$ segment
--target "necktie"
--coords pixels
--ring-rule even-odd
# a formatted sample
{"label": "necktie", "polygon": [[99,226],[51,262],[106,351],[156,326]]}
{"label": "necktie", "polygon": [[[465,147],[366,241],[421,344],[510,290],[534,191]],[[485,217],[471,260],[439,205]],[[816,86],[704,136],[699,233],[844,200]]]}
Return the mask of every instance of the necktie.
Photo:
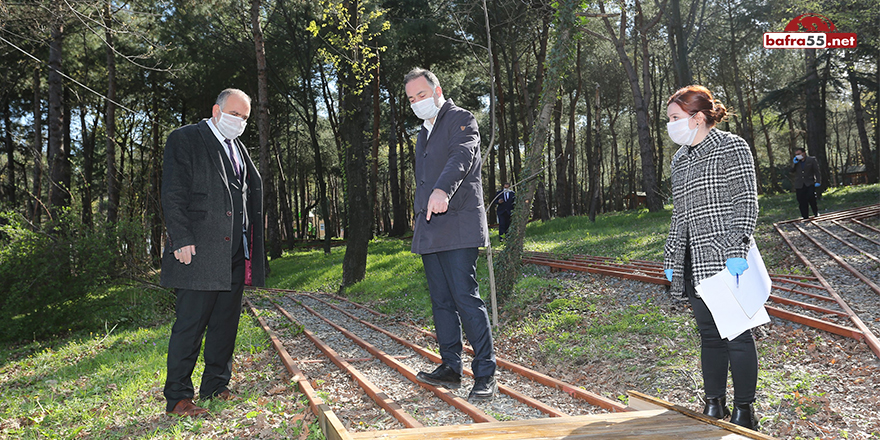
{"label": "necktie", "polygon": [[231,140],[225,138],[225,142],[228,148],[229,156],[233,169],[235,175],[238,180],[241,181],[241,172],[240,168],[236,159],[236,155],[234,153]]}

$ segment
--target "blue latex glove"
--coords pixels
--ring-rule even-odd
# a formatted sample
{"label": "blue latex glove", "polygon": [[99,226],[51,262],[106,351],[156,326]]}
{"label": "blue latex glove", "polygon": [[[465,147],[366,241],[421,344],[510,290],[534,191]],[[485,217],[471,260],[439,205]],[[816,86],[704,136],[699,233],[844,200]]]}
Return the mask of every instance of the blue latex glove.
{"label": "blue latex glove", "polygon": [[797,157],[794,157],[793,159],[793,163],[795,163],[795,165],[798,161]]}
{"label": "blue latex glove", "polygon": [[664,269],[664,273],[665,273],[667,279],[671,282],[673,277],[673,269]]}
{"label": "blue latex glove", "polygon": [[819,184],[818,182],[813,185],[816,187],[820,187],[820,182]]}
{"label": "blue latex glove", "polygon": [[728,258],[725,263],[731,275],[735,276],[742,275],[749,267],[746,259],[740,258]]}

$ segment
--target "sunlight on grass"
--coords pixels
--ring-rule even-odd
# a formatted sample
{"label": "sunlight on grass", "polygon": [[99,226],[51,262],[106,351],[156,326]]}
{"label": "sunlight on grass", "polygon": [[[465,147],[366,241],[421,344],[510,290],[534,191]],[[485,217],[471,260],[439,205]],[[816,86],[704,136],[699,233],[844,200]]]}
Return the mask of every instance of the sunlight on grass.
{"label": "sunlight on grass", "polygon": [[[42,347],[39,342],[3,354],[6,360],[0,367],[0,384],[4,391],[0,407],[0,416],[6,432],[16,438],[70,438],[84,435],[88,437],[110,430],[103,438],[137,438],[142,432],[142,424],[155,423],[157,416],[171,424],[170,431],[163,431],[161,437],[169,435],[173,438],[186,432],[193,433],[200,420],[171,420],[164,416],[165,403],[162,391],[164,386],[168,338],[171,330],[171,322],[159,326],[94,333],[68,339],[58,347]],[[236,343],[236,353],[260,353],[268,348],[268,338],[249,316],[243,314]],[[203,362],[200,358],[193,375],[196,386],[203,369]]]}

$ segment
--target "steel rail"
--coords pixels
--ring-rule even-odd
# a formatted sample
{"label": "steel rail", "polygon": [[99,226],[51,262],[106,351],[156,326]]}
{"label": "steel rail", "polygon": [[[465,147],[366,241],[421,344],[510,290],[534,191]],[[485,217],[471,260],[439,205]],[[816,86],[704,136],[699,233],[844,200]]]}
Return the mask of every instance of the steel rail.
{"label": "steel rail", "polygon": [[857,329],[833,323],[823,320],[811,317],[771,306],[765,306],[769,315],[790,321],[802,324],[831,333],[861,341],[866,340],[865,333]]}
{"label": "steel rail", "polygon": [[[435,363],[442,363],[441,357],[419,345],[398,336],[374,324],[359,318],[335,305],[307,293],[301,293],[301,295],[308,297],[325,305],[337,311],[369,328],[382,334],[402,345],[412,349],[422,356]],[[564,417],[568,415],[556,408],[547,405],[540,401],[527,396],[517,391],[499,383],[498,388],[499,391],[522,403],[538,410],[551,417]],[[473,377],[472,371],[463,367],[463,373],[469,376]]]}
{"label": "steel rail", "polygon": [[370,398],[407,428],[414,428],[423,427],[424,425],[405,411],[399,403],[392,399],[362,373],[340,357],[338,353],[325,343],[313,333],[307,329],[283,308],[279,304],[275,303],[276,309],[289,320],[293,323],[302,328],[303,334],[326,356],[338,367],[350,375]]}
{"label": "steel rail", "polygon": [[874,227],[870,225],[864,223],[856,219],[850,219],[850,221],[863,227],[867,229],[871,230],[875,232],[880,233],[880,229]]}
{"label": "steel rail", "polygon": [[870,259],[880,264],[880,259],[872,254],[858,247],[851,243],[847,240],[839,236],[826,228],[825,228],[817,223],[813,223],[814,226],[818,228],[822,231],[836,239],[845,245],[856,251],[861,253]]}
{"label": "steel rail", "polygon": [[840,223],[840,222],[836,220],[832,222],[837,226],[840,227],[848,232],[874,244],[880,246],[880,241],[875,240],[865,235],[858,232],[851,228]]}
{"label": "steel rail", "polygon": [[[427,389],[447,403],[462,411],[478,423],[487,422],[496,422],[497,420],[444,387],[438,387],[417,380],[416,376],[416,372],[406,365],[398,361],[348,330],[334,323],[313,309],[302,303],[298,302],[300,306],[335,329],[360,346],[369,352],[391,368],[399,372],[412,382]],[[293,297],[289,299],[296,301]]]}
{"label": "steel rail", "polygon": [[262,328],[267,334],[273,347],[279,355],[283,364],[296,383],[298,388],[309,402],[309,407],[318,419],[320,426],[327,440],[351,440],[352,438],[342,423],[328,405],[318,395],[309,382],[305,374],[298,368],[278,337],[262,318],[258,314],[256,309],[248,298],[244,298],[245,305],[257,320]]}
{"label": "steel rail", "polygon": [[777,285],[772,285],[775,289],[809,297],[818,300],[833,302],[835,302],[834,298],[827,296],[812,293]]}
{"label": "steel rail", "polygon": [[777,281],[783,283],[793,284],[799,286],[803,287],[816,289],[823,290],[824,288],[823,286],[810,283],[807,283],[790,279],[776,279],[776,275],[770,275],[772,281]]}
{"label": "steel rail", "polygon": [[791,241],[783,232],[778,223],[773,226],[779,234],[801,261],[813,272],[820,282],[837,302],[844,311],[849,314],[849,318],[861,333],[866,343],[876,356],[880,357],[880,341],[862,321],[833,288],[817,268]]}
{"label": "steel rail", "polygon": [[798,223],[820,221],[830,221],[838,219],[849,219],[862,215],[867,216],[871,216],[876,213],[880,213],[880,204],[868,205],[860,207],[836,211],[823,214],[821,216],[808,219],[795,218],[778,222],[777,224],[781,224]]}
{"label": "steel rail", "polygon": [[[626,262],[619,262],[615,258],[599,256],[594,256],[579,254],[574,254],[566,261],[581,261],[606,265],[610,267],[619,268],[630,268],[648,271],[658,271],[662,273],[663,264],[645,260],[629,260]],[[527,256],[535,255],[541,257],[555,259],[555,255],[544,252],[525,252]]]}
{"label": "steel rail", "polygon": [[770,295],[769,299],[776,303],[800,307],[809,310],[826,314],[831,314],[843,317],[849,317],[846,313],[842,311],[834,310],[795,300],[774,295]]}
{"label": "steel rail", "polygon": [[523,257],[521,261],[525,264],[537,264],[559,269],[582,271],[612,276],[657,284],[666,284],[670,283],[664,278],[662,281],[658,276],[640,275],[620,270],[615,270],[593,267],[587,264],[578,264],[577,262],[553,260],[543,258],[529,257]]}
{"label": "steel rail", "polygon": [[855,268],[846,262],[839,256],[820,243],[798,224],[793,224],[804,236],[817,247],[828,255],[842,267],[854,275],[869,286],[874,292],[880,295],[880,287]]}
{"label": "steel rail", "polygon": [[838,219],[843,219],[863,217],[869,217],[880,213],[880,205],[867,205],[865,206],[837,211],[812,218],[811,220],[815,222],[818,221],[832,221]]}
{"label": "steel rail", "polygon": [[791,274],[770,274],[771,278],[775,278],[774,277],[782,279],[792,279],[799,280],[797,279],[808,280],[817,280],[816,276],[811,276]]}
{"label": "steel rail", "polygon": [[[609,410],[613,412],[632,411],[621,403],[583,389],[577,386],[554,378],[547,375],[509,361],[496,355],[496,362],[498,366],[521,375],[546,386],[560,390],[574,397],[585,401],[589,403]],[[391,319],[395,318],[339,296],[327,293],[327,295],[337,300],[345,302],[381,317]],[[417,331],[436,340],[436,334],[408,323],[401,322],[401,324]],[[463,344],[463,349],[473,356],[473,350],[468,344]]]}

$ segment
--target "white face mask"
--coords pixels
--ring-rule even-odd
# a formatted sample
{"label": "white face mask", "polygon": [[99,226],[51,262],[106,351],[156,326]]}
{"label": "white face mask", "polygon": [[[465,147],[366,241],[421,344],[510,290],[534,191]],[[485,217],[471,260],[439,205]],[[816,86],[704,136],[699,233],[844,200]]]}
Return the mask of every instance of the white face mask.
{"label": "white face mask", "polygon": [[803,155],[798,154],[798,155],[795,156],[799,161],[804,159]]}
{"label": "white face mask", "polygon": [[440,108],[435,103],[434,95],[432,93],[432,96],[411,104],[411,108],[417,117],[423,120],[429,120],[435,117],[439,112]]}
{"label": "white face mask", "polygon": [[696,136],[698,129],[696,127],[692,129],[689,128],[689,120],[696,115],[692,115],[691,117],[667,123],[667,128],[668,134],[672,141],[679,145],[691,145]]}
{"label": "white face mask", "polygon": [[244,119],[221,111],[220,116],[217,121],[216,126],[220,133],[226,138],[232,140],[240,136],[246,128],[247,123]]}

